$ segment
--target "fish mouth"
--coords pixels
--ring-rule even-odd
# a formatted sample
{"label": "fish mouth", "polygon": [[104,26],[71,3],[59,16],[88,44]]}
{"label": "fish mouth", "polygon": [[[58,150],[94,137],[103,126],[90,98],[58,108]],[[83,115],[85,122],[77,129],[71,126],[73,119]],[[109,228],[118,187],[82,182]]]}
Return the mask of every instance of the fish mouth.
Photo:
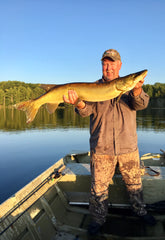
{"label": "fish mouth", "polygon": [[146,69],[141,71],[140,71],[136,73],[136,76],[140,76],[144,78],[144,76],[145,78],[148,72],[148,70]]}
{"label": "fish mouth", "polygon": [[143,78],[145,78],[148,72],[148,70],[145,70],[145,72],[143,76]]}
{"label": "fish mouth", "polygon": [[134,82],[137,83],[141,80],[145,78],[148,72],[148,70],[146,69],[141,71],[140,71],[136,73],[135,74],[134,78]]}
{"label": "fish mouth", "polygon": [[127,78],[128,78],[128,80],[126,79],[125,83],[124,84],[120,82],[116,82],[116,89],[120,91],[127,92],[125,91],[130,91],[136,84],[137,83],[147,75],[148,71],[147,69],[140,71],[133,74],[128,75],[122,78]]}

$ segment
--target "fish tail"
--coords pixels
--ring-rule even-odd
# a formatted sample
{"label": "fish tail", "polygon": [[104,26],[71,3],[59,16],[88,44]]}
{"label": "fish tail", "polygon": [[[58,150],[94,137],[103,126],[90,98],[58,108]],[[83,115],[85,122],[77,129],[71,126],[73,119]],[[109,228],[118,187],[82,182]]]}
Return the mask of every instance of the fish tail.
{"label": "fish tail", "polygon": [[39,107],[35,104],[35,100],[28,100],[30,101],[26,101],[15,104],[14,107],[19,110],[25,111],[27,120],[26,123],[31,123],[34,119],[38,111]]}

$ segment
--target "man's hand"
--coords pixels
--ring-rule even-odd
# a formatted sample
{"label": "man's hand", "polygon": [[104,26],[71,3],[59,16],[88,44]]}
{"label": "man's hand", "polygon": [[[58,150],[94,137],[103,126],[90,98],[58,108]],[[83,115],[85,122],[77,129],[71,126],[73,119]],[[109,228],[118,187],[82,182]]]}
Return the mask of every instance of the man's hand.
{"label": "man's hand", "polygon": [[76,91],[74,90],[68,90],[68,99],[65,95],[63,96],[64,102],[71,104],[76,106],[75,107],[79,108],[80,109],[84,108],[85,107],[85,103],[79,99]]}
{"label": "man's hand", "polygon": [[68,90],[68,99],[64,94],[63,98],[65,102],[70,104],[75,105],[76,104],[78,100],[78,96],[76,92],[77,91],[72,90]]}
{"label": "man's hand", "polygon": [[144,82],[144,79],[140,80],[135,86],[134,89],[136,89],[141,88]]}
{"label": "man's hand", "polygon": [[133,91],[134,96],[137,96],[141,94],[142,90],[142,86],[144,82],[144,79],[146,76],[140,80],[135,86],[132,91]]}

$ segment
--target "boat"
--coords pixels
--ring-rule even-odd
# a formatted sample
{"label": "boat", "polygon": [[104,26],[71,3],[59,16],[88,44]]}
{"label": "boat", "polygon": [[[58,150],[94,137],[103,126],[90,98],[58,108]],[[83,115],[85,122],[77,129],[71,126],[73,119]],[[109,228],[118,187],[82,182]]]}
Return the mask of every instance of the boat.
{"label": "boat", "polygon": [[155,218],[157,222],[153,227],[145,224],[132,214],[125,186],[118,168],[117,168],[110,186],[109,210],[106,223],[99,235],[92,237],[87,234],[87,227],[91,219],[88,207],[90,187],[90,153],[69,154],[62,158],[20,190],[0,205],[0,240],[7,240],[80,240],[95,239],[114,240],[118,239],[133,240],[158,240],[165,239],[165,155],[164,151],[159,154],[149,153],[141,156],[141,170],[144,194],[144,201],[148,210]]}

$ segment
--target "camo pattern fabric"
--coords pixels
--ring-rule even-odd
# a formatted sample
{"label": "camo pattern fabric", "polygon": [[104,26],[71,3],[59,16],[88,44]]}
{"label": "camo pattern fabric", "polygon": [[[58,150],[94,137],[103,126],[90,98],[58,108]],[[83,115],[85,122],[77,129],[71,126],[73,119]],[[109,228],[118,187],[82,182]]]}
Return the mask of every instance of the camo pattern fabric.
{"label": "camo pattern fabric", "polygon": [[132,206],[134,212],[138,215],[146,215],[146,210],[144,209],[144,205],[142,197],[142,185],[141,176],[140,163],[139,154],[138,150],[134,151],[135,152],[119,155],[120,156],[98,155],[94,153],[91,153],[91,159],[90,163],[91,171],[91,194],[89,202],[89,209],[91,213],[93,220],[99,223],[99,224],[103,224],[106,220],[106,216],[108,211],[108,194],[109,184],[114,174],[117,163],[119,164],[119,169],[122,175],[122,177],[126,185],[130,198],[130,202]]}

